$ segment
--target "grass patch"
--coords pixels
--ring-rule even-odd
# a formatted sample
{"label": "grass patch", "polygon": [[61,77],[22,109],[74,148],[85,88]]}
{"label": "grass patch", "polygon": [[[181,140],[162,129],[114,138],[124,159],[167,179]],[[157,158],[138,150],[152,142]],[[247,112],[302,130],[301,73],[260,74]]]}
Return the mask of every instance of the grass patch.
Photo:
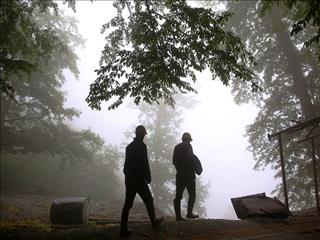
{"label": "grass patch", "polygon": [[52,230],[52,228],[51,224],[45,223],[39,220],[35,219],[21,219],[17,220],[0,220],[0,231],[4,232],[9,231],[13,231],[11,230],[17,231],[21,230],[22,231],[33,231],[48,232]]}

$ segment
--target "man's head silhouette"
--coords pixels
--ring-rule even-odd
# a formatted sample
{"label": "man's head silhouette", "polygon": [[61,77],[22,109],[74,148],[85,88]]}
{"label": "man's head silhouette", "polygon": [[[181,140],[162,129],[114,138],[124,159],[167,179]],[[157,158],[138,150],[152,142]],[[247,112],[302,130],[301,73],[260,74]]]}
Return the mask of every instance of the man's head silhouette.
{"label": "man's head silhouette", "polygon": [[147,133],[146,129],[143,125],[139,125],[138,127],[137,125],[135,132],[137,137],[144,137]]}
{"label": "man's head silhouette", "polygon": [[182,137],[182,141],[185,142],[191,142],[192,141],[191,134],[187,132],[186,132],[184,133],[183,133]]}

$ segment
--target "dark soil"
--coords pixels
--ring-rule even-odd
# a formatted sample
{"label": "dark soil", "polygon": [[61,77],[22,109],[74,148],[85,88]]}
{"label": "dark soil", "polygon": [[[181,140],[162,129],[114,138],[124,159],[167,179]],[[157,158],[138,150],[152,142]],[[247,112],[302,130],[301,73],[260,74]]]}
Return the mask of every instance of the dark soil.
{"label": "dark soil", "polygon": [[[145,209],[143,204],[136,203],[130,214],[129,225],[134,232],[130,239],[142,240],[143,239],[153,239],[157,240],[172,239],[186,239],[190,240],[201,239],[205,240],[209,239],[228,240],[251,240],[258,239],[273,240],[320,239],[320,217],[314,209],[299,212],[288,218],[282,219],[255,218],[243,220],[206,219],[192,220],[177,222],[170,216],[165,216],[165,220],[162,226],[155,230],[151,226],[145,214]],[[67,226],[55,226],[50,224],[49,219],[50,204],[55,197],[28,194],[6,193],[1,193],[0,239],[28,239],[32,240],[43,239],[94,240],[119,239],[119,222],[122,202],[114,201],[116,202],[101,203],[91,202],[91,219],[87,225]]]}

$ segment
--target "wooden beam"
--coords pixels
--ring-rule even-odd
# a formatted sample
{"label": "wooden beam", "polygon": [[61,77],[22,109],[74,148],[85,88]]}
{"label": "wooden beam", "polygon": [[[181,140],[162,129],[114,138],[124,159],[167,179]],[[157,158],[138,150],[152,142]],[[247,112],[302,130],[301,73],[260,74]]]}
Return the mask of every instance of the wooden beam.
{"label": "wooden beam", "polygon": [[277,136],[281,134],[290,134],[298,131],[310,126],[315,126],[320,127],[319,125],[320,123],[320,116],[317,117],[304,122],[296,124],[296,125],[289,127],[278,132],[272,134],[268,134],[269,141],[270,140],[272,140],[272,138]]}
{"label": "wooden beam", "polygon": [[289,210],[288,196],[287,187],[286,179],[285,168],[284,158],[283,154],[282,141],[281,134],[279,134],[278,137],[279,150],[280,154],[280,158],[282,174],[283,187],[285,200],[285,204],[288,210]]}
{"label": "wooden beam", "polygon": [[314,138],[311,139],[312,151],[312,158],[314,174],[315,193],[317,209],[319,214],[320,214],[319,196],[318,188],[318,184],[317,171],[316,158],[315,147]]}

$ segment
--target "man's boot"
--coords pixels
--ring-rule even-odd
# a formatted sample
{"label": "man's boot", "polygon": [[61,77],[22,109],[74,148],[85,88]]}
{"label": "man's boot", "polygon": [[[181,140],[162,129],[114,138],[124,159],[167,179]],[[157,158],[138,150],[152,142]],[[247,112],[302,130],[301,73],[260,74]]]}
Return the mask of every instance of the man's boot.
{"label": "man's boot", "polygon": [[163,217],[159,218],[155,217],[152,222],[152,227],[155,229],[159,227],[159,226],[163,221],[164,220]]}
{"label": "man's boot", "polygon": [[199,216],[195,214],[193,214],[193,209],[195,201],[195,198],[191,197],[191,199],[189,195],[188,203],[188,207],[187,216],[185,217],[190,218],[198,218]]}
{"label": "man's boot", "polygon": [[129,211],[128,209],[124,207],[122,211],[121,218],[120,234],[120,238],[125,238],[132,234],[132,231],[129,231],[127,227],[127,226]]}
{"label": "man's boot", "polygon": [[155,214],[154,206],[153,201],[150,201],[150,202],[146,204],[147,211],[150,219],[151,221],[152,226],[155,230],[163,221],[163,217],[159,218],[156,217]]}
{"label": "man's boot", "polygon": [[176,217],[176,221],[182,221],[184,220],[181,215],[181,201],[179,200],[174,199],[173,201],[174,203],[174,209]]}

